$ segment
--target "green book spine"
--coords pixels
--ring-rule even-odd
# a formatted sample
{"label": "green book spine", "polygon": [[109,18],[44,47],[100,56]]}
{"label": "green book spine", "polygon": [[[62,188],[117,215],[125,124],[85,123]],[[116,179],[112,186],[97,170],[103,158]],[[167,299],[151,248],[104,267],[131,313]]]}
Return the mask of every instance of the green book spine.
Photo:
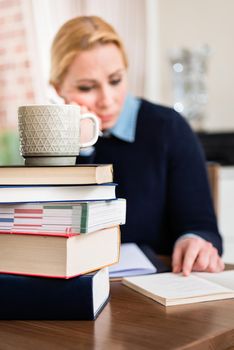
{"label": "green book spine", "polygon": [[80,233],[87,233],[88,229],[88,224],[89,208],[88,203],[82,203],[81,206],[81,212],[80,229]]}
{"label": "green book spine", "polygon": [[44,204],[43,209],[64,209],[62,210],[67,209],[65,210],[71,209],[69,210],[73,209],[73,206],[71,205],[67,206],[69,205],[63,205],[65,206],[61,205],[56,205],[56,204],[54,205],[45,205]]}

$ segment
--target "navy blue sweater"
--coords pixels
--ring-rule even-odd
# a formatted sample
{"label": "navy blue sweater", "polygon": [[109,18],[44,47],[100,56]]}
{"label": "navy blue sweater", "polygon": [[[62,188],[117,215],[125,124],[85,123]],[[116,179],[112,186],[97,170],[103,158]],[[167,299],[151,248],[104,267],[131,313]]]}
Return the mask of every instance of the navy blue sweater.
{"label": "navy blue sweater", "polygon": [[112,163],[114,168],[114,181],[118,183],[117,196],[127,198],[127,218],[126,225],[122,226],[122,242],[135,242],[141,244],[149,244],[158,254],[171,254],[176,239],[186,233],[194,233],[213,243],[220,253],[222,252],[222,242],[218,230],[211,197],[203,153],[195,135],[182,117],[172,109],[147,102],[143,99],[138,114],[135,142],[131,143],[123,141],[113,136],[109,138],[99,138],[92,156],[86,157],[78,157],[78,163]]}

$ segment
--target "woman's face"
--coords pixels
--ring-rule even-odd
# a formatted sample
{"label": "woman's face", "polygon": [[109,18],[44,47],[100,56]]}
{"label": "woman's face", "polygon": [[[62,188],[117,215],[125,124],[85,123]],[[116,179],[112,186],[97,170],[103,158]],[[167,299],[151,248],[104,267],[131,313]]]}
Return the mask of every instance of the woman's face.
{"label": "woman's face", "polygon": [[100,45],[88,50],[78,53],[69,68],[62,82],[57,89],[58,94],[64,99],[66,103],[76,103],[87,108],[91,112],[95,113],[101,119],[101,127],[103,130],[108,129],[114,126],[120,114],[126,95],[127,85],[126,70],[121,52],[117,46],[111,43],[110,44]]}

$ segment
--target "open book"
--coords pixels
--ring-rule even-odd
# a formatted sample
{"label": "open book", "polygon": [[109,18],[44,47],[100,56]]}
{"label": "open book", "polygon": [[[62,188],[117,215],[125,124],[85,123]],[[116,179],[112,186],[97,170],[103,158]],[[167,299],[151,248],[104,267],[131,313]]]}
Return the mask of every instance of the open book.
{"label": "open book", "polygon": [[181,274],[168,273],[158,274],[154,274],[145,276],[127,277],[123,279],[122,283],[125,285],[166,306],[194,303],[199,302],[216,300],[234,298],[234,270],[217,273],[206,273],[202,272],[196,273],[192,273],[187,277],[185,277]]}

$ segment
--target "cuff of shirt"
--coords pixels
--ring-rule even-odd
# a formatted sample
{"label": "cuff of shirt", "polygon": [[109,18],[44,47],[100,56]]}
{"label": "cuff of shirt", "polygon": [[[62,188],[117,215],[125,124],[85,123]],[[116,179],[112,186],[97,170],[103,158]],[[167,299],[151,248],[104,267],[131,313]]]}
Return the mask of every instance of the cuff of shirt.
{"label": "cuff of shirt", "polygon": [[204,240],[203,238],[196,234],[192,233],[187,233],[185,234],[184,234],[178,238],[175,242],[175,245],[178,241],[188,238],[199,238],[203,240]]}
{"label": "cuff of shirt", "polygon": [[82,156],[87,156],[87,157],[92,155],[95,149],[95,147],[93,146],[89,146],[91,147],[88,147],[80,149],[79,155]]}

